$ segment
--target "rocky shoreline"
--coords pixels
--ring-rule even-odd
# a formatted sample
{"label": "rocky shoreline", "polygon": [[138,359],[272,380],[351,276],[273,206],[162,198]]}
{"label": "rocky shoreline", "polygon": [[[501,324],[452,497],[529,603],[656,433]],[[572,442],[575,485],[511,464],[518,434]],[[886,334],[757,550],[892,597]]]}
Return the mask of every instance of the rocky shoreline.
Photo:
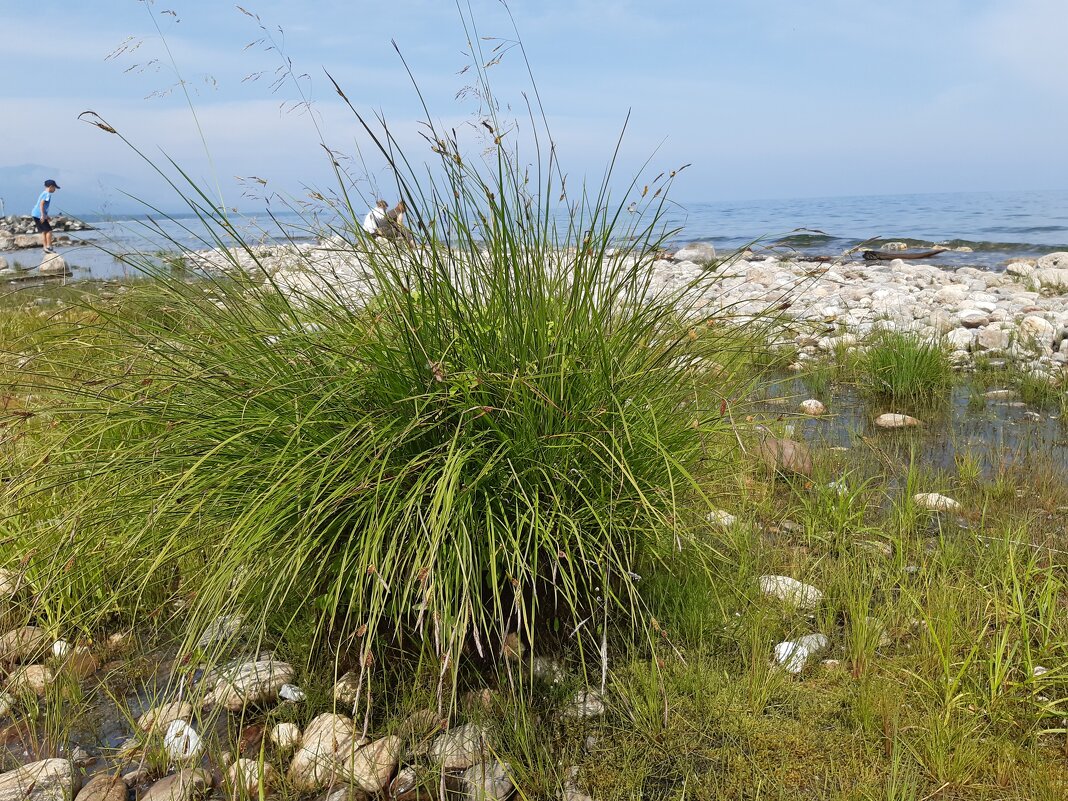
{"label": "rocky shoreline", "polygon": [[[714,248],[709,243],[694,243],[652,262],[653,287],[663,291],[677,290],[714,272],[717,280],[704,282],[695,310],[741,325],[757,321],[778,320],[771,347],[796,353],[798,362],[821,358],[845,349],[862,348],[866,340],[882,331],[900,331],[943,343],[956,366],[967,369],[981,360],[1002,360],[1051,379],[1068,368],[1068,252],[1053,253],[1037,259],[1012,262],[1003,273],[967,267],[952,268],[908,260],[823,262],[748,254],[717,262]],[[245,251],[207,251],[196,254],[193,265],[211,271],[264,269],[289,294],[322,297],[330,293],[357,303],[367,277],[360,255],[341,242],[323,242],[317,245],[268,246],[254,250],[255,258]]]}
{"label": "rocky shoreline", "polygon": [[[43,243],[42,234],[37,233],[34,221],[31,216],[11,216],[0,218],[0,251],[7,251],[41,247]],[[87,230],[92,230],[91,226],[78,220],[63,216],[50,217],[51,224],[56,235],[54,244],[59,245],[71,244],[72,239],[57,234]]]}

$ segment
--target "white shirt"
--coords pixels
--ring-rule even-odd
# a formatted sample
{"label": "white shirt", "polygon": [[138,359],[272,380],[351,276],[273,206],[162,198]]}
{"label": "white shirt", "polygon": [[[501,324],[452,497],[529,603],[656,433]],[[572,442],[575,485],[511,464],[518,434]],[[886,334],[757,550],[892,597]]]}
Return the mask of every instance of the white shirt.
{"label": "white shirt", "polygon": [[376,206],[368,212],[363,222],[363,228],[368,234],[372,234],[376,233],[386,220],[386,211]]}

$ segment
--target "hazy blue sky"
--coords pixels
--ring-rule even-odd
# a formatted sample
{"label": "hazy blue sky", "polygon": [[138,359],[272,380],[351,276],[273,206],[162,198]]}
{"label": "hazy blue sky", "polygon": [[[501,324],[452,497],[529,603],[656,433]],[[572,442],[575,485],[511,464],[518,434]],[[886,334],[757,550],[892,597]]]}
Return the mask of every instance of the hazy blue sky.
{"label": "hazy blue sky", "polygon": [[[628,109],[633,113],[624,148],[623,172],[632,171],[651,154],[657,169],[692,162],[673,194],[683,200],[1059,188],[1068,182],[1068,0],[515,0],[511,3],[558,145],[570,172],[600,175]],[[16,206],[2,168],[38,163],[56,171],[68,201],[84,211],[131,205],[116,197],[116,187],[167,205],[168,195],[118,139],[75,119],[91,108],[154,157],[164,151],[202,180],[218,179],[228,203],[244,205],[234,176],[260,176],[280,192],[329,183],[326,160],[310,116],[279,108],[300,97],[290,82],[271,90],[279,54],[245,46],[263,36],[255,21],[224,0],[97,0],[77,3],[5,3],[0,28],[0,109],[0,197]],[[418,100],[390,42],[394,38],[411,65],[436,119],[458,125],[473,120],[473,100],[455,98],[470,76],[460,76],[467,41],[451,0],[321,0],[317,3],[247,0],[294,64],[329,145],[350,154],[359,131],[323,76],[329,69],[360,109],[383,112],[402,139],[418,151]],[[514,51],[491,71],[499,98],[520,102],[525,79]],[[498,0],[470,0],[483,35],[513,36]],[[190,91],[212,155],[209,163],[175,73],[175,64]]]}

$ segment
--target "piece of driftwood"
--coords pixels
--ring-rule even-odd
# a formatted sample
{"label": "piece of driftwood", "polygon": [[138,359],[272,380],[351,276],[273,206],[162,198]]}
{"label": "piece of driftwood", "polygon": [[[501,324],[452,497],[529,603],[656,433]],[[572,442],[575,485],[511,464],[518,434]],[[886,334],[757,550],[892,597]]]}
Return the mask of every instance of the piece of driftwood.
{"label": "piece of driftwood", "polygon": [[946,250],[936,249],[922,252],[912,252],[902,251],[898,252],[890,251],[885,252],[883,251],[865,250],[862,254],[865,261],[891,261],[896,259],[911,260],[925,259],[935,257],[944,252]]}

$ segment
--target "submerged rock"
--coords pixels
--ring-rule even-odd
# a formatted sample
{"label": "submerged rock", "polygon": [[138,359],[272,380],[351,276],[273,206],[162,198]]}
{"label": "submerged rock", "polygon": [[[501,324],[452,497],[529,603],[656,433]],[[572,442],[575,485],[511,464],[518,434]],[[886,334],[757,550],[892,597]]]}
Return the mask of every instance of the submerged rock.
{"label": "submerged rock", "polygon": [[995,390],[991,390],[984,393],[984,398],[991,400],[1015,400],[1019,398],[1019,394],[1016,390],[1006,389],[999,389]]}
{"label": "submerged rock", "polygon": [[918,419],[907,415],[894,413],[884,413],[875,418],[874,423],[876,427],[886,429],[895,429],[920,426],[923,423]]}
{"label": "submerged rock", "polygon": [[813,586],[805,584],[787,576],[771,575],[760,576],[759,583],[760,591],[766,596],[775,598],[790,604],[802,610],[812,610],[823,600],[823,593]]}
{"label": "submerged rock", "polygon": [[935,493],[920,493],[913,496],[913,502],[919,507],[929,511],[942,512],[958,512],[962,510],[962,506],[956,501],[946,496]]}
{"label": "submerged rock", "polygon": [[66,759],[44,759],[0,774],[0,801],[69,801],[73,799],[78,782],[72,762]]}
{"label": "submerged rock", "polygon": [[764,436],[758,446],[757,453],[762,462],[772,471],[788,474],[792,473],[807,477],[811,477],[813,470],[813,463],[809,449],[802,443],[787,439]]}
{"label": "submerged rock", "polygon": [[137,721],[138,728],[145,732],[149,732],[155,729],[164,729],[176,720],[191,721],[194,715],[193,705],[188,702],[176,701],[154,707],[140,716]]}

